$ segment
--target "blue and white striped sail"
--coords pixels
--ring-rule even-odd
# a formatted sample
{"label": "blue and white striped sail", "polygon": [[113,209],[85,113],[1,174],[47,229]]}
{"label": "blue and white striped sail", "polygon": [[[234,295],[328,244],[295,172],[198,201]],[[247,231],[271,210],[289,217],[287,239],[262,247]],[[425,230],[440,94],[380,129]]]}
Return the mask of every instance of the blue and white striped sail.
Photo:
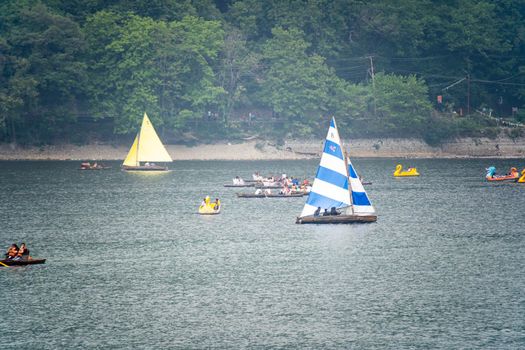
{"label": "blue and white striped sail", "polygon": [[349,176],[351,193],[352,207],[353,214],[357,215],[364,214],[374,214],[375,210],[362,184],[356,171],[351,162],[349,157],[347,157],[348,165],[348,172]]}
{"label": "blue and white striped sail", "polygon": [[333,207],[342,208],[348,207],[351,204],[348,186],[348,175],[346,163],[341,142],[334,117],[332,118],[325,142],[320,164],[309,195],[300,217],[312,216],[319,206],[323,212],[325,208],[329,210]]}

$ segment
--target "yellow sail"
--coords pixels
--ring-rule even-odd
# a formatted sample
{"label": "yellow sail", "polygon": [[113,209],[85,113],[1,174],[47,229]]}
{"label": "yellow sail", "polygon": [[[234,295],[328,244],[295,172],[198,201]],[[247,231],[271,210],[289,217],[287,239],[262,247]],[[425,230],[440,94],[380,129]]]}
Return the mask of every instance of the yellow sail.
{"label": "yellow sail", "polygon": [[137,152],[138,146],[137,148],[138,143],[139,135],[138,133],[124,161],[123,165],[128,166],[138,166],[139,164],[137,156]]}
{"label": "yellow sail", "polygon": [[127,166],[136,166],[140,165],[140,162],[172,162],[172,159],[164,146],[160,140],[151,122],[146,113],[144,113],[141,129],[134,142],[123,164]]}

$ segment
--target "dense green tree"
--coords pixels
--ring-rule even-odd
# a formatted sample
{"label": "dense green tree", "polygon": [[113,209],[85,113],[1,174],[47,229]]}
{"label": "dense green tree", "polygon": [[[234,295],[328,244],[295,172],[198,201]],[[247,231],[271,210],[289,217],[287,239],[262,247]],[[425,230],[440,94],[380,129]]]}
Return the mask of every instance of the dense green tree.
{"label": "dense green tree", "polygon": [[375,89],[371,92],[375,95],[373,97],[374,130],[385,131],[394,135],[405,136],[421,136],[423,129],[428,126],[424,123],[430,118],[431,106],[427,98],[428,90],[425,82],[413,75],[409,76],[398,76],[390,74],[379,74],[375,76]]}
{"label": "dense green tree", "polygon": [[88,42],[93,45],[90,69],[92,76],[90,90],[94,97],[93,104],[97,115],[114,117],[116,133],[128,133],[135,130],[144,111],[148,112],[156,125],[160,127],[165,125],[174,130],[185,129],[191,119],[201,118],[207,105],[222,93],[222,89],[214,85],[214,74],[207,60],[216,59],[222,42],[222,33],[219,22],[201,20],[194,17],[185,17],[180,21],[165,22],[129,14],[123,17],[117,13],[102,11],[89,18],[85,28]]}
{"label": "dense green tree", "polygon": [[284,133],[289,132],[294,135],[303,136],[311,134],[320,116],[328,112],[327,104],[329,97],[330,86],[338,80],[333,71],[324,63],[324,58],[318,55],[308,55],[306,51],[310,45],[305,41],[303,33],[297,29],[286,30],[281,28],[274,28],[272,32],[273,36],[263,47],[263,63],[267,67],[262,80],[259,94],[261,101],[270,106],[275,115],[285,120],[285,126],[280,130]]}
{"label": "dense green tree", "polygon": [[9,46],[3,38],[0,38],[0,74],[0,131],[13,143],[17,143],[16,132],[16,125],[22,124],[21,116],[23,107],[31,104],[38,95],[36,88],[37,83],[32,76],[28,73],[29,67],[29,63],[27,59],[15,57],[7,54],[10,50]]}
{"label": "dense green tree", "polygon": [[247,99],[247,85],[254,84],[253,79],[259,70],[259,55],[249,50],[246,45],[246,40],[242,33],[236,28],[231,28],[225,36],[223,49],[221,51],[221,55],[218,69],[217,69],[219,84],[224,90],[223,98],[220,104],[225,121],[227,121],[227,117],[233,114],[235,108],[241,104],[251,104]]}
{"label": "dense green tree", "polygon": [[[226,1],[200,0],[84,0],[3,0],[0,4],[0,140],[38,143],[72,139],[79,127],[77,116],[97,123],[101,118],[113,121],[114,132],[121,134],[134,133],[144,111],[148,112],[157,127],[178,137],[202,130],[210,137],[238,135],[241,131],[265,133],[270,137],[319,135],[318,131],[328,115],[336,115],[341,126],[350,128],[353,136],[401,134],[422,136],[432,144],[449,137],[478,133],[494,125],[477,111],[483,110],[498,116],[512,114],[521,121],[525,104],[525,4],[519,0],[457,0],[438,2],[427,0],[302,0],[280,1],[230,0]],[[259,117],[273,115],[274,126],[255,131],[256,124],[244,129],[234,118],[250,109],[256,110]],[[463,119],[449,117],[452,110],[472,114]],[[221,117],[203,121],[208,112]],[[443,104],[437,104],[437,95],[443,95]]]}
{"label": "dense green tree", "polygon": [[[12,21],[5,24],[4,46],[8,52],[8,67],[3,72],[3,79],[7,84],[4,88],[9,94],[19,96],[13,100],[19,113],[12,115],[14,123],[19,125],[26,138],[45,142],[62,133],[65,127],[76,120],[79,98],[83,97],[83,88],[85,80],[85,65],[81,60],[85,46],[83,37],[77,24],[65,17],[50,12],[46,6],[38,3],[34,6],[18,8],[16,17],[11,17]],[[24,108],[20,108],[19,101],[23,101]],[[14,125],[10,130],[15,130]]]}

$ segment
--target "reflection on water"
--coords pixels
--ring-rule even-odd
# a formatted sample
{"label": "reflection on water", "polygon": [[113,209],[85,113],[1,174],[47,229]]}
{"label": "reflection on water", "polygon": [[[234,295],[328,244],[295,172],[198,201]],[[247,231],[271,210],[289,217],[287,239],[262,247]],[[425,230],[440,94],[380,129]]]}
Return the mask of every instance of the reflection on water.
{"label": "reflection on water", "polygon": [[[485,183],[483,170],[494,163],[500,169],[525,166],[524,160],[409,160],[421,172],[421,177],[400,179],[391,176],[397,161],[384,159],[354,159],[354,165],[364,178],[374,184],[366,187],[379,215],[377,224],[312,226],[294,224],[306,198],[268,199],[244,199],[234,196],[239,189],[221,187],[236,175],[249,177],[253,171],[313,178],[318,161],[173,162],[173,171],[154,176],[121,172],[117,163],[108,171],[79,171],[77,162],[0,162],[1,248],[13,242],[27,241],[33,255],[49,259],[45,266],[0,269],[0,308],[24,312],[6,313],[8,324],[0,332],[0,346],[5,348],[36,349],[77,348],[271,348],[393,348],[426,349],[479,348],[516,349],[525,346],[525,302],[523,193],[525,185]],[[218,216],[195,215],[203,196],[220,197],[224,211]]]}

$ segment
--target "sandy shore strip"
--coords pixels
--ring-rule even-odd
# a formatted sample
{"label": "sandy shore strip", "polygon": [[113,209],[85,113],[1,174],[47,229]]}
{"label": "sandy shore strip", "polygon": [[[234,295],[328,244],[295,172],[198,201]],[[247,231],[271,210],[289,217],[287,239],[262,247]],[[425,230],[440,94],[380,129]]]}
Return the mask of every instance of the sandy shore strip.
{"label": "sandy shore strip", "polygon": [[[350,151],[352,157],[416,158],[469,158],[484,157],[507,158],[525,158],[525,138],[517,139],[502,138],[492,139],[473,139],[467,138],[445,144],[440,147],[431,147],[420,140],[400,139],[363,139],[351,140],[345,143]],[[281,147],[265,141],[253,141],[241,143],[220,143],[209,145],[200,145],[192,147],[177,145],[166,145],[167,150],[174,160],[258,160],[301,159],[318,158],[322,150],[323,140],[291,140],[284,143]],[[95,144],[82,146],[70,145],[31,147],[14,146],[4,143],[0,148],[0,160],[124,160],[130,146],[116,146]]]}

